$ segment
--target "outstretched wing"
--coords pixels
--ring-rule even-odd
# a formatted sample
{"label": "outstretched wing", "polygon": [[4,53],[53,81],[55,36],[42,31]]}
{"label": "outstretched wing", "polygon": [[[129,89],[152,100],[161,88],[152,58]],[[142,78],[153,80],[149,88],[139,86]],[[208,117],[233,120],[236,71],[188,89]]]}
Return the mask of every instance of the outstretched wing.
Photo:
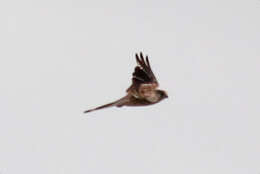
{"label": "outstretched wing", "polygon": [[142,52],[140,54],[140,56],[137,54],[135,55],[138,66],[135,67],[135,70],[132,77],[132,84],[127,90],[127,92],[132,94],[134,97],[139,98],[145,98],[151,96],[154,92],[154,91],[159,85],[157,80],[151,68],[148,56],[144,59]]}
{"label": "outstretched wing", "polygon": [[130,102],[130,98],[128,95],[114,102],[110,103],[97,107],[93,109],[90,109],[83,112],[86,113],[91,112],[93,111],[106,108],[114,106],[119,107],[125,106],[124,105],[129,103]]}

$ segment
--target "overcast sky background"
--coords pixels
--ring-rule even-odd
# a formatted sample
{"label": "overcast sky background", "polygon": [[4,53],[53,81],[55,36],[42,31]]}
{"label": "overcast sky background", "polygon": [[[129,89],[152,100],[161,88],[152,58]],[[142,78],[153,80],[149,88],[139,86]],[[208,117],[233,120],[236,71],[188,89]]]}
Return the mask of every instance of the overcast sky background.
{"label": "overcast sky background", "polygon": [[[108,1],[68,0],[46,0],[42,1],[26,0],[0,1],[0,174],[132,174],[247,174],[260,174],[260,111],[259,107],[260,93],[260,0],[226,0],[210,1],[206,0],[188,1],[183,0],[163,1],[112,0]],[[131,75],[136,64],[134,54],[140,50],[149,55],[152,68],[160,83],[160,87],[168,91],[169,98],[156,105],[136,108],[112,108],[83,115],[84,110],[113,101],[125,95],[125,91],[131,83]]]}

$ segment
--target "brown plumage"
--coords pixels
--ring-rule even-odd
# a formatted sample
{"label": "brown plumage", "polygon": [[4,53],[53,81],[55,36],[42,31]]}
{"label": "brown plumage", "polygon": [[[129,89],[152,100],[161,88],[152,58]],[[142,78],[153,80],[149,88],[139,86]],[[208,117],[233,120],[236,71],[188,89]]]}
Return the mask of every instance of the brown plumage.
{"label": "brown plumage", "polygon": [[119,107],[126,106],[143,106],[155,104],[168,97],[167,93],[165,91],[157,89],[159,85],[159,84],[153,72],[152,71],[148,57],[149,56],[146,56],[145,60],[141,51],[140,56],[138,54],[134,55],[136,56],[137,65],[135,68],[132,78],[132,84],[127,90],[127,95],[120,99],[114,102],[104,105],[98,107],[93,109],[87,110],[83,113],[86,113],[97,110],[113,106]]}

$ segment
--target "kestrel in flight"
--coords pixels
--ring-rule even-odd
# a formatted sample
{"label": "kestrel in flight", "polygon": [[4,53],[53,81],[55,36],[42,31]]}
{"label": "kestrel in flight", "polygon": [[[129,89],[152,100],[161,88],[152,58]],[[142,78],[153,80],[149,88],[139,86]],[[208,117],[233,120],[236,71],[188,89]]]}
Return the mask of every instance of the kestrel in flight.
{"label": "kestrel in flight", "polygon": [[105,108],[114,106],[118,107],[127,106],[143,106],[155,104],[168,97],[167,93],[165,91],[157,89],[159,85],[159,84],[151,68],[148,57],[149,56],[146,56],[145,60],[141,51],[140,55],[136,54],[135,57],[136,55],[137,66],[136,66],[133,74],[132,75],[132,84],[127,90],[127,95],[118,100],[111,103],[100,106],[93,109],[87,110],[83,113],[86,113],[97,110]]}

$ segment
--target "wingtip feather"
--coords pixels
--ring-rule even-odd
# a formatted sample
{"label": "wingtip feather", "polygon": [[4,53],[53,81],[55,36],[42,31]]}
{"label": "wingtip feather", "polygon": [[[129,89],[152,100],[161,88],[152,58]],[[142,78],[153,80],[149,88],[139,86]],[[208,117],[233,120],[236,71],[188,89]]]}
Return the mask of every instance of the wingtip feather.
{"label": "wingtip feather", "polygon": [[147,55],[146,56],[146,62],[149,67],[150,68],[151,68],[150,65],[149,59]]}
{"label": "wingtip feather", "polygon": [[84,114],[92,111],[93,110],[87,110],[83,112]]}

